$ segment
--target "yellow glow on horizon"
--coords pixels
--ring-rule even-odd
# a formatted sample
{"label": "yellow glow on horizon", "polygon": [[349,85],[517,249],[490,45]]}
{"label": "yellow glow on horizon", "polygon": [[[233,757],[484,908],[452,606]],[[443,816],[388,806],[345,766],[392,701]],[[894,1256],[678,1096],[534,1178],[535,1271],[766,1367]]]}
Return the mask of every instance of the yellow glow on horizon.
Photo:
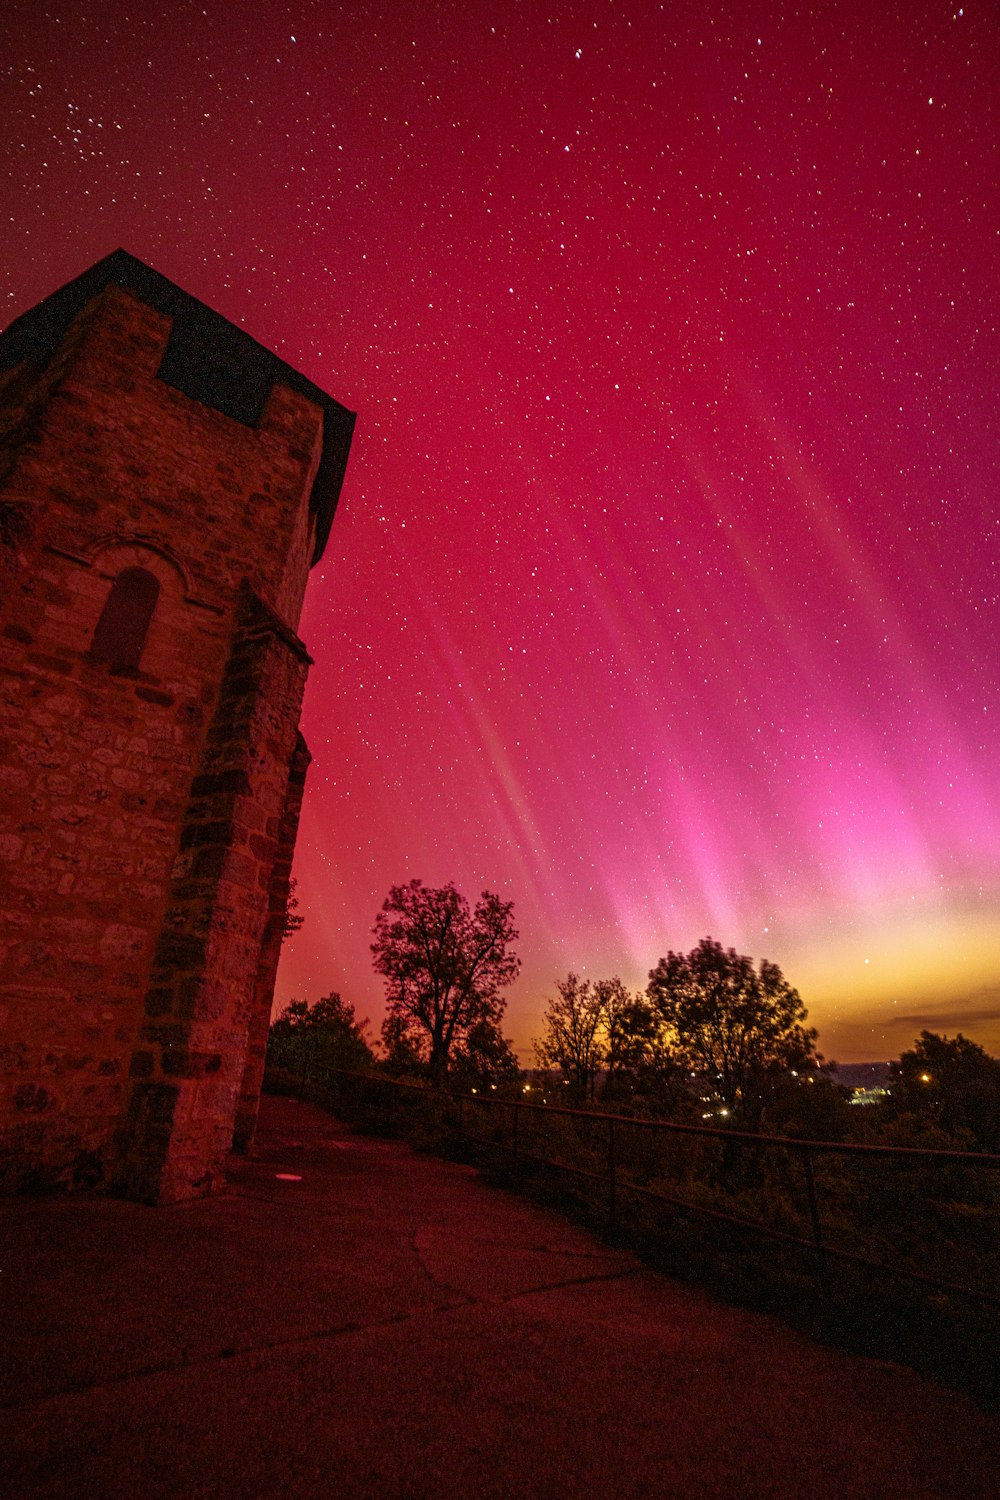
{"label": "yellow glow on horizon", "polygon": [[[824,1057],[846,1063],[886,1060],[912,1047],[922,1029],[954,1036],[959,1031],[1000,1057],[1000,893],[976,890],[946,901],[935,891],[867,911],[845,906],[836,922],[827,913],[804,909],[757,932],[738,936],[732,946],[758,960],[765,957],[779,964],[787,980],[800,992],[808,1013],[808,1024],[818,1028],[818,1047]],[[527,966],[513,994],[505,1025],[524,1066],[534,1066],[532,1040],[542,1033],[541,1015],[557,975],[574,966],[568,954],[552,954],[547,963]],[[629,988],[643,990],[652,961],[609,949],[595,952],[590,963],[578,968],[585,978],[618,973]],[[657,945],[646,938],[641,946],[651,954]]]}
{"label": "yellow glow on horizon", "polygon": [[806,941],[798,952],[789,953],[783,968],[808,1005],[810,1023],[819,1028],[819,1045],[826,1055],[849,1061],[894,1056],[911,1045],[921,1030],[966,1034],[993,1053],[1000,1051],[1000,915],[984,910],[924,909],[878,915],[830,936],[826,942]]}

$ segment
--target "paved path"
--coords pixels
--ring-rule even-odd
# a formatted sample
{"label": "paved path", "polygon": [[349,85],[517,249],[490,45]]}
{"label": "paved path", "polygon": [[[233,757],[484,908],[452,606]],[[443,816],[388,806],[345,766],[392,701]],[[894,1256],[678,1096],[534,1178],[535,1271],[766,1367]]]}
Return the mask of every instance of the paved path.
{"label": "paved path", "polygon": [[0,1210],[0,1494],[19,1497],[152,1500],[156,1497],[339,1497],[559,1500],[635,1497],[943,1500],[1000,1496],[1000,1425],[966,1400],[903,1369],[820,1348],[766,1317],[721,1306],[696,1291],[657,1276],[551,1213],[481,1183],[470,1169],[411,1154],[404,1145],[360,1137],[305,1104],[266,1099],[257,1156],[233,1164],[231,1193],[223,1198],[157,1210],[101,1199],[7,1201]]}

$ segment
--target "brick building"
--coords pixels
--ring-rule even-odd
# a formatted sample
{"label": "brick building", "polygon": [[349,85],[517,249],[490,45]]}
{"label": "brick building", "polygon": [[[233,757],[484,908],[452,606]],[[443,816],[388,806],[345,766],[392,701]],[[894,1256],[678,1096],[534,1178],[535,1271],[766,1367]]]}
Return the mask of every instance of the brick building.
{"label": "brick building", "polygon": [[101,1186],[152,1203],[216,1190],[227,1151],[252,1140],[291,860],[308,756],[297,722],[310,659],[296,633],[309,569],[323,553],[347,460],[354,416],[278,358],[138,260],[119,250],[20,318],[0,338],[0,1185],[8,1191],[35,1185]]}

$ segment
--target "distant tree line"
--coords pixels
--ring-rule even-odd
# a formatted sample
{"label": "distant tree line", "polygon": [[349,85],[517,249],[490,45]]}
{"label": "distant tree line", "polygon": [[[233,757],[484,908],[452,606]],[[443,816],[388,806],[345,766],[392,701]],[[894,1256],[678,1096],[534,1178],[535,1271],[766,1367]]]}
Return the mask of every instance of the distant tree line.
{"label": "distant tree line", "polygon": [[604,1100],[639,1099],[674,1114],[683,1103],[696,1103],[696,1089],[723,1114],[753,1129],[760,1123],[767,1101],[790,1073],[816,1069],[815,1030],[805,1028],[806,1011],[800,998],[775,965],[764,960],[758,965],[707,936],[688,954],[669,952],[651,972],[646,992],[630,993],[618,978],[584,982],[571,973],[548,1002],[535,1052],[541,1067],[560,1070],[577,1102],[595,1098],[599,1077]]}
{"label": "distant tree line", "polygon": [[[854,1109],[819,1055],[804,1003],[775,963],[752,960],[708,936],[687,954],[670,951],[651,971],[645,991],[630,992],[618,977],[590,980],[571,972],[548,999],[534,1050],[542,1076],[557,1086],[551,1102],[601,1107],[654,1117],[684,1119],[821,1139],[890,1138],[898,1144],[951,1144],[963,1149],[1000,1151],[1000,1063],[963,1035],[950,1039],[924,1030],[912,1049],[891,1064],[891,1090],[875,1109]],[[519,972],[512,904],[485,890],[473,908],[451,883],[437,890],[414,880],[391,889],[374,923],[372,949],[375,970],[386,980],[386,1011],[378,1059],[354,1008],[334,992],[313,1005],[294,1000],[270,1030],[269,1063],[304,1074],[318,1066],[385,1072],[459,1090],[520,1088],[522,1075],[512,1047],[501,1031],[507,988]]]}

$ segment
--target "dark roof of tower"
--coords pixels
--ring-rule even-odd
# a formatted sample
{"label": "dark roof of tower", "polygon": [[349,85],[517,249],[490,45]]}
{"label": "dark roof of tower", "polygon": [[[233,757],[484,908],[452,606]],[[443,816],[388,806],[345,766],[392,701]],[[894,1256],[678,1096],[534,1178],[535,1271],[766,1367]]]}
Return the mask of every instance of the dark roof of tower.
{"label": "dark roof of tower", "polygon": [[120,248],[15,320],[0,336],[0,371],[26,360],[44,367],[73,319],[108,283],[124,287],[149,306],[172,319],[173,328],[157,377],[195,400],[249,426],[257,426],[274,383],[282,382],[322,408],[324,419],[322,453],[309,502],[316,517],[315,563],[322,556],[343,482],[355,416],[291,366],[238,327],[132,255]]}

